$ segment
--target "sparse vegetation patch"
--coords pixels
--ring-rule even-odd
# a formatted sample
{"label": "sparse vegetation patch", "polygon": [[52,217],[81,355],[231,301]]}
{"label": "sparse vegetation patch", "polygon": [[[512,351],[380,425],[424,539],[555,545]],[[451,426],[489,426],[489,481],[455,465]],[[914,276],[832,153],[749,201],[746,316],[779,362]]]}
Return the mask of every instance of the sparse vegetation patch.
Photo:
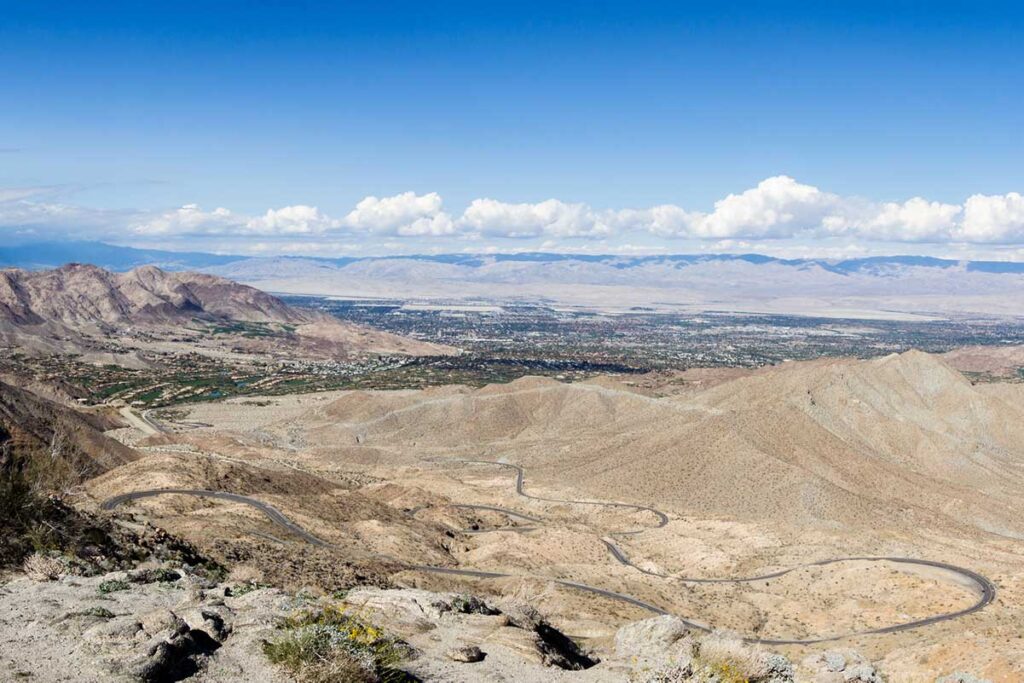
{"label": "sparse vegetation patch", "polygon": [[413,649],[398,638],[389,635],[361,618],[335,606],[326,606],[300,612],[285,620],[280,626],[280,633],[275,639],[264,644],[264,652],[270,661],[286,669],[300,681],[307,683],[329,683],[337,681],[398,683],[415,680],[397,667],[402,661],[412,656]]}
{"label": "sparse vegetation patch", "polygon": [[108,594],[129,589],[131,585],[128,581],[119,579],[112,579],[101,582],[98,587],[98,592],[102,594]]}

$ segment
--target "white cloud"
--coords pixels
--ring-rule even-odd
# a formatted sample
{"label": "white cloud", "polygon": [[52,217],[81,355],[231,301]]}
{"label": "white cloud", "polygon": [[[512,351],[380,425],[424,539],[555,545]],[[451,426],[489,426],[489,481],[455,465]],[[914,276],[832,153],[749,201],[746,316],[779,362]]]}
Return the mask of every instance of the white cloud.
{"label": "white cloud", "polygon": [[731,194],[716,202],[712,213],[694,222],[690,236],[705,238],[725,238],[729,237],[762,238],[788,237],[806,232],[813,232],[820,229],[826,218],[840,210],[843,202],[839,196],[823,192],[814,186],[802,184],[787,176],[777,176],[761,181],[756,187],[737,194]]}
{"label": "white cloud", "polygon": [[988,196],[978,194],[970,196],[965,203],[963,222],[955,232],[957,238],[966,242],[993,243],[1024,243],[1024,196],[1014,191],[1005,195]]}
{"label": "white cloud", "polygon": [[660,205],[646,209],[625,209],[610,213],[609,222],[620,230],[625,231],[647,231],[657,236],[671,238],[692,236],[698,223],[704,219],[705,215],[695,212],[689,212],[676,205]]}
{"label": "white cloud", "polygon": [[854,230],[858,235],[874,239],[909,241],[941,241],[948,238],[957,223],[958,216],[963,212],[961,206],[928,201],[918,196],[902,203],[890,202],[872,208],[871,215],[864,220],[855,223]]}
{"label": "white cloud", "polygon": [[248,231],[261,234],[293,235],[308,234],[320,234],[339,227],[340,221],[333,219],[319,211],[317,207],[302,205],[295,205],[276,209],[270,209],[261,217],[249,219],[245,225]]}
{"label": "white cloud", "polygon": [[208,212],[195,204],[188,204],[177,209],[156,214],[140,214],[130,227],[133,233],[145,236],[246,236],[250,235],[269,236],[320,235],[339,227],[340,221],[331,218],[312,206],[296,205],[267,210],[262,216],[250,217],[234,213],[226,208],[220,207]]}
{"label": "white cloud", "polygon": [[194,203],[166,211],[105,210],[58,202],[61,188],[0,188],[0,239],[38,240],[67,239],[123,240],[130,238],[198,248],[215,244],[220,251],[244,252],[258,243],[262,251],[317,253],[318,246],[337,252],[341,245],[370,245],[402,252],[497,248],[536,249],[547,241],[566,251],[577,249],[662,249],[671,238],[676,246],[701,249],[742,244],[743,250],[769,252],[774,244],[789,241],[826,247],[830,240],[879,245],[886,244],[1024,246],[1024,196],[1014,192],[1003,195],[972,195],[962,204],[941,203],[920,197],[886,202],[834,194],[786,176],[774,176],[744,191],[721,198],[706,212],[667,203],[647,208],[609,209],[551,199],[534,203],[509,203],[487,197],[471,201],[459,217],[447,213],[440,194],[407,192],[388,197],[367,196],[342,218],[333,217],[314,206],[300,204],[269,209],[257,215],[238,213],[222,207],[207,211]]}
{"label": "white cloud", "polygon": [[380,198],[373,196],[367,196],[344,218],[344,224],[353,229],[372,233],[408,236],[428,236],[447,235],[455,232],[455,226],[450,216],[444,212],[440,195],[434,192],[423,195],[417,195],[412,191],[390,197]]}
{"label": "white cloud", "polygon": [[187,204],[177,209],[154,215],[141,215],[130,225],[133,232],[140,235],[216,235],[237,232],[244,224],[244,218],[235,217],[227,208],[217,208],[210,212],[205,212],[197,204]]}
{"label": "white cloud", "polygon": [[126,222],[134,212],[86,208],[74,205],[54,202],[31,201],[23,197],[36,196],[41,192],[25,190],[0,190],[4,198],[0,200],[0,244],[6,236],[28,240],[106,239],[123,233]]}
{"label": "white cloud", "polygon": [[567,238],[573,237],[586,238],[604,237],[612,233],[612,226],[585,204],[571,204],[552,199],[533,204],[528,203],[510,204],[491,199],[476,199],[471,202],[459,222],[460,226],[474,231],[483,236],[517,238],[548,236]]}

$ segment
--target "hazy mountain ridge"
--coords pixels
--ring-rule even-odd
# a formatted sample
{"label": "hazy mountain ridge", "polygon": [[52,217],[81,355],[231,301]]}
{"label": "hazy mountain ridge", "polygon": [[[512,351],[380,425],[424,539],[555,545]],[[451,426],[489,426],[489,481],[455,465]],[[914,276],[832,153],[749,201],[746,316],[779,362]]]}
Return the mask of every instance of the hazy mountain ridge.
{"label": "hazy mountain ridge", "polygon": [[464,300],[478,298],[503,301],[541,301],[603,309],[627,309],[638,306],[687,311],[717,310],[844,317],[903,317],[914,314],[1024,316],[1024,302],[1018,294],[1024,289],[1024,264],[1019,272],[1012,271],[1013,264],[976,264],[909,257],[830,262],[814,260],[789,261],[758,256],[595,257],[508,255],[455,258],[400,257],[365,259],[334,266],[320,261],[288,258],[244,260],[209,270],[274,292],[373,298]]}
{"label": "hazy mountain ridge", "polygon": [[794,267],[816,266],[839,274],[868,273],[881,276],[894,273],[894,268],[911,266],[993,273],[1024,273],[1024,262],[1002,261],[964,261],[923,256],[901,255],[840,259],[808,258],[786,259],[757,254],[679,254],[634,256],[540,252],[485,254],[425,254],[329,258],[306,256],[256,257],[198,252],[180,252],[119,246],[96,242],[27,243],[0,248],[0,266],[34,270],[57,267],[75,261],[86,261],[109,270],[122,271],[145,265],[155,265],[164,270],[254,268],[282,268],[289,263],[329,269],[341,268],[359,261],[404,261],[427,262],[475,268],[494,263],[508,262],[534,264],[574,261],[607,265],[619,269],[628,269],[650,264],[669,265],[680,268],[702,263],[739,261],[757,265],[773,263]]}
{"label": "hazy mountain ridge", "polygon": [[[329,258],[303,257],[251,257],[142,250],[87,242],[72,249],[90,256],[90,261],[117,271],[153,262],[173,271],[192,268],[278,293],[364,298],[538,301],[601,309],[628,309],[638,306],[680,311],[725,311],[858,318],[938,316],[1024,317],[1024,262],[964,261],[918,256],[885,256],[850,259],[783,259],[755,254],[698,254],[629,256],[544,253],[415,255]],[[71,254],[71,245],[39,244],[0,248],[0,263],[35,268],[62,264]]]}

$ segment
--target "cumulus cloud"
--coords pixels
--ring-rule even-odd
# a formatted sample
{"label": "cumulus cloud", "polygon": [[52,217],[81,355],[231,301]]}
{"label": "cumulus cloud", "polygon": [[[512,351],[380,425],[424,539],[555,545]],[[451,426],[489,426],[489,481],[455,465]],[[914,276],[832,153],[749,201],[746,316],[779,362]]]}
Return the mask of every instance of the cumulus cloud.
{"label": "cumulus cloud", "polygon": [[473,242],[479,250],[496,241],[504,245],[537,245],[548,240],[570,250],[574,243],[612,250],[624,243],[639,242],[639,248],[655,249],[653,242],[662,239],[688,240],[698,244],[742,243],[764,252],[773,241],[792,240],[823,244],[828,240],[898,243],[1024,245],[1024,198],[1021,194],[973,195],[962,204],[949,204],[916,197],[905,200],[880,202],[835,194],[785,176],[776,176],[716,201],[707,212],[666,203],[648,208],[599,208],[552,198],[535,203],[510,203],[490,198],[473,199],[459,216],[448,213],[439,193],[418,194],[412,191],[386,197],[366,196],[341,218],[332,216],[314,206],[301,204],[268,209],[263,214],[247,215],[221,207],[207,210],[193,203],[167,211],[111,211],[55,202],[59,191],[49,188],[0,188],[0,232],[21,238],[124,239],[126,235],[156,241],[204,239],[206,244],[252,245],[255,238],[269,250],[307,240],[306,244],[355,244],[377,236],[396,248],[441,249]]}
{"label": "cumulus cloud", "polygon": [[955,232],[955,237],[965,242],[998,243],[1024,243],[1024,196],[1014,191],[1005,195],[988,196],[977,194],[970,197],[965,201],[963,222]]}
{"label": "cumulus cloud", "polygon": [[368,196],[359,202],[343,221],[344,225],[353,229],[378,234],[385,234],[407,236],[428,236],[447,235],[455,232],[455,226],[450,216],[444,212],[442,199],[439,194],[432,192],[422,196],[410,191],[390,197],[380,198],[373,196]]}
{"label": "cumulus cloud", "polygon": [[761,238],[787,237],[819,229],[830,216],[841,210],[842,200],[839,196],[824,192],[813,186],[799,183],[789,176],[777,176],[761,181],[756,187],[737,194],[731,194],[716,202],[712,213],[693,222],[691,236],[716,239],[732,237]]}
{"label": "cumulus cloud", "polygon": [[646,231],[660,237],[673,238],[680,237],[684,238],[692,236],[698,224],[704,219],[705,215],[698,212],[689,212],[676,205],[659,205],[648,209],[624,209],[610,213],[609,222],[621,231]]}
{"label": "cumulus cloud", "polygon": [[476,199],[470,203],[459,222],[459,226],[485,236],[520,238],[541,236],[594,238],[608,236],[614,228],[586,204],[572,204],[552,199],[533,204],[528,203],[510,204],[491,199]]}
{"label": "cumulus cloud", "polygon": [[[862,211],[865,216],[852,222],[847,228],[861,236],[876,239],[906,241],[940,241],[948,237],[957,225],[957,220],[962,211],[961,206],[928,201],[918,196],[904,202],[889,202],[870,207]],[[842,223],[844,218],[837,216],[832,218],[833,225]]]}
{"label": "cumulus cloud", "polygon": [[260,234],[292,235],[311,234],[321,234],[340,227],[341,222],[326,215],[316,207],[304,205],[294,205],[276,209],[270,209],[262,216],[248,220],[245,225],[248,230]]}

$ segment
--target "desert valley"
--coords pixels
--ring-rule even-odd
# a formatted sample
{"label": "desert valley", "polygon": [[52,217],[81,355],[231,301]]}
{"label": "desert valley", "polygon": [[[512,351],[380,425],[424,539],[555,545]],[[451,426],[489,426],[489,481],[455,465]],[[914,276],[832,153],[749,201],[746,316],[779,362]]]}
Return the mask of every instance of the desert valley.
{"label": "desert valley", "polygon": [[[100,401],[72,378],[37,374],[39,358],[72,357],[79,366],[119,363],[157,374],[172,366],[179,386],[190,386],[181,356],[201,375],[202,357],[251,374],[278,358],[344,358],[373,375],[358,359],[393,356],[457,357],[459,349],[361,328],[219,278],[145,268],[120,275],[81,265],[51,271],[4,271],[3,330],[22,362],[8,363],[2,401],[7,477],[34,475],[33,490],[58,494],[62,512],[39,513],[57,532],[38,540],[40,519],[25,518],[27,541],[8,540],[5,556],[49,565],[54,584],[13,577],[2,590],[13,607],[0,614],[5,666],[40,681],[112,676],[176,681],[194,669],[211,681],[282,675],[259,651],[296,604],[341,605],[389,632],[409,651],[393,669],[423,680],[511,680],[597,680],[729,680],[715,666],[750,668],[743,680],[933,680],[962,671],[995,682],[1023,677],[1024,533],[1018,505],[1024,491],[1024,386],[1016,378],[1018,347],[967,347],[938,356],[914,350],[862,359],[841,356],[763,366],[585,373],[573,381],[528,375],[500,384],[439,383],[386,390],[308,387],[235,395],[172,393],[158,407],[114,397]],[[156,592],[132,578],[124,533],[137,545],[156,533],[175,540],[144,552],[153,568],[185,575]],[[184,604],[198,617],[181,628],[206,633],[216,647],[151,648]],[[33,601],[62,606],[31,629],[21,628]],[[46,672],[31,671],[42,650],[62,653]],[[80,514],[105,541],[79,539]],[[455,652],[478,650],[483,661],[458,665]],[[236,630],[210,628],[209,620],[236,620]],[[79,600],[98,617],[71,616]],[[150,612],[170,614],[149,632]]]}
{"label": "desert valley", "polygon": [[151,2],[2,2],[0,48],[0,683],[1024,683],[1024,3],[575,1],[457,2]]}

